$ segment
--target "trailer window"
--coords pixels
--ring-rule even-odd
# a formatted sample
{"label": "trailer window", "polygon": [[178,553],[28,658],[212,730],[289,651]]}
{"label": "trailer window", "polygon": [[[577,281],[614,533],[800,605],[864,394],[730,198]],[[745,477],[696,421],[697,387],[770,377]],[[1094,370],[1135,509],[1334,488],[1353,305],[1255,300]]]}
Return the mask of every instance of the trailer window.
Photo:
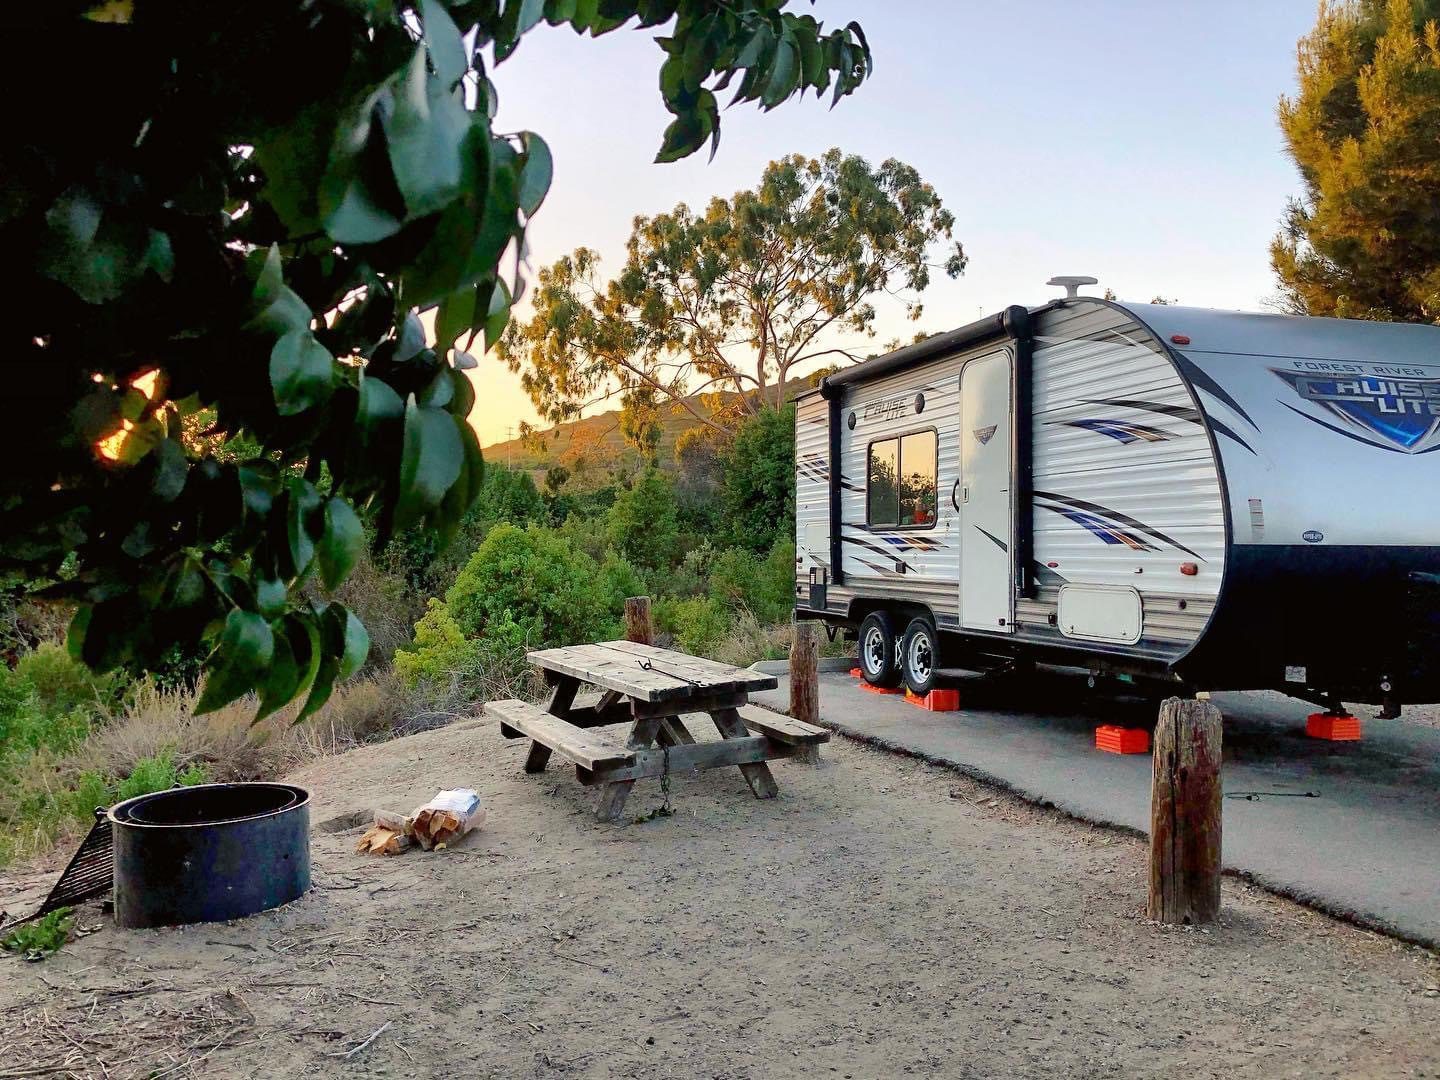
{"label": "trailer window", "polygon": [[873,526],[931,526],[935,523],[937,506],[937,461],[938,441],[935,431],[922,431],[894,439],[877,441],[869,446],[867,474],[867,523]]}

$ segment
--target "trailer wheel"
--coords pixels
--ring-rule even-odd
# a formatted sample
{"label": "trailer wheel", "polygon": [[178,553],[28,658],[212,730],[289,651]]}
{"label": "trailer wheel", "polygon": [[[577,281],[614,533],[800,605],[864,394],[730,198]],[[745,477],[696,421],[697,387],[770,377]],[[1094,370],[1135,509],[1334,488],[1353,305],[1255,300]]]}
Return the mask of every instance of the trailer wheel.
{"label": "trailer wheel", "polygon": [[871,685],[888,688],[895,687],[901,681],[901,672],[898,660],[898,642],[890,617],[884,611],[875,611],[865,617],[859,631],[859,654],[860,666],[865,679]]}
{"label": "trailer wheel", "polygon": [[939,649],[936,631],[927,618],[920,617],[911,621],[905,633],[901,647],[902,671],[905,684],[913,694],[923,697],[934,687],[939,659]]}

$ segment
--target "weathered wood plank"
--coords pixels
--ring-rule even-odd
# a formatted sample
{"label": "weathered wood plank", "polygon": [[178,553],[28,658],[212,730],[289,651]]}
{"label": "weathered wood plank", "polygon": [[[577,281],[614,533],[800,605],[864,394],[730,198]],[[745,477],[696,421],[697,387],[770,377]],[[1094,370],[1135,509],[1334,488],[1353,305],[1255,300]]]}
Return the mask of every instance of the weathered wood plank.
{"label": "weathered wood plank", "polygon": [[605,765],[625,764],[632,760],[632,752],[586,730],[578,728],[527,703],[512,699],[488,702],[485,709],[507,726],[561,754],[576,764],[592,769]]}
{"label": "weathered wood plank", "polygon": [[831,733],[826,729],[781,714],[775,713],[756,705],[746,705],[737,709],[742,721],[749,730],[766,735],[777,741],[792,745],[815,745],[829,741]]}
{"label": "weathered wood plank", "polygon": [[664,668],[679,672],[708,686],[713,686],[734,681],[755,690],[776,688],[779,684],[776,676],[680,652],[632,641],[597,642],[597,647],[605,648],[646,659]]}
{"label": "weathered wood plank", "polygon": [[643,717],[712,712],[716,709],[738,708],[748,702],[748,694],[742,690],[714,695],[707,694],[691,696],[678,700],[656,702],[630,701],[630,713],[638,718]]}
{"label": "weathered wood plank", "polygon": [[[580,684],[572,678],[562,677],[553,684],[551,696],[545,711],[553,716],[564,718],[574,701]],[[532,774],[544,771],[552,754],[551,748],[540,741],[536,740],[531,743],[524,765],[524,772]]]}
{"label": "weathered wood plank", "polygon": [[[763,799],[774,798],[778,793],[778,788],[767,765],[762,762],[741,764],[740,769],[756,798]],[[712,711],[711,716],[721,734],[726,741],[746,739],[750,737],[738,711],[732,708]]]}
{"label": "weathered wood plank", "polygon": [[1204,924],[1218,918],[1221,900],[1222,746],[1222,719],[1219,710],[1209,702],[1171,698],[1163,703],[1153,742],[1148,912],[1150,918],[1169,924]]}
{"label": "weathered wood plank", "polygon": [[663,746],[674,746],[694,744],[696,741],[680,716],[672,716],[662,719],[656,740]]}
{"label": "weathered wood plank", "polygon": [[658,777],[668,772],[672,775],[693,770],[703,770],[731,766],[745,766],[793,755],[798,749],[758,735],[669,747],[668,751],[658,748],[636,751],[633,763],[622,766],[610,766],[593,770],[577,767],[577,777],[582,784],[590,785]]}
{"label": "weathered wood plank", "polygon": [[637,660],[603,652],[594,652],[591,646],[561,648],[528,653],[529,662],[548,671],[560,673],[603,688],[617,691],[629,697],[652,702],[682,697],[695,691],[691,684],[672,675],[642,668]]}

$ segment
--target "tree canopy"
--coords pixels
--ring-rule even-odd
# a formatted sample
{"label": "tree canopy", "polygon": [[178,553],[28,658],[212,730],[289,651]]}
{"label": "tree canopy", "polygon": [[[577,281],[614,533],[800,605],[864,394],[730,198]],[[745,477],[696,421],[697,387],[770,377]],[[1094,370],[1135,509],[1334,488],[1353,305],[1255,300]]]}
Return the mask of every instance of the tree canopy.
{"label": "tree canopy", "polygon": [[1433,322],[1440,318],[1440,83],[1440,3],[1435,0],[1353,0],[1322,5],[1316,28],[1298,44],[1299,92],[1279,104],[1279,118],[1288,148],[1300,171],[1305,193],[1291,202],[1270,251],[1285,308],[1298,314]]}
{"label": "tree canopy", "polygon": [[[770,163],[756,189],[713,200],[702,214],[681,203],[668,213],[635,220],[625,263],[612,280],[601,281],[598,254],[583,247],[539,272],[532,319],[508,325],[498,351],[517,372],[541,415],[551,423],[563,423],[599,401],[620,397],[630,440],[641,447],[659,408],[666,403],[689,412],[698,424],[715,427],[783,404],[784,385],[795,367],[828,358],[862,359],[865,351],[853,340],[874,336],[874,297],[884,291],[903,300],[912,319],[921,317],[919,298],[936,268],[955,278],[967,264],[961,245],[952,242],[933,264],[932,248],[952,238],[954,217],[913,167],[892,158],[875,167],[862,158],[833,149],[817,160],[795,155]],[[717,416],[687,398],[692,394],[730,390],[733,417]]]}
{"label": "tree canopy", "polygon": [[[47,580],[46,595],[76,602],[70,646],[92,666],[150,666],[175,644],[211,648],[202,710],[255,690],[265,714],[303,695],[307,715],[366,657],[367,633],[350,611],[325,598],[355,564],[369,524],[379,543],[399,528],[454,529],[481,486],[482,460],[469,424],[471,343],[499,337],[523,282],[503,269],[551,185],[552,155],[538,134],[496,132],[493,71],[540,21],[596,36],[624,26],[661,27],[660,91],[671,116],[657,159],[671,162],[719,139],[718,92],[735,81],[735,98],[770,108],[809,89],[838,101],[870,72],[870,53],[858,24],[830,32],[783,0],[274,0],[241,6],[172,0],[57,1],[23,15],[29,48],[10,67],[12,110],[0,156],[0,238],[12,256],[3,357],[10,393],[8,466],[0,473],[0,576]],[[416,310],[436,306],[436,340],[427,343]]]}

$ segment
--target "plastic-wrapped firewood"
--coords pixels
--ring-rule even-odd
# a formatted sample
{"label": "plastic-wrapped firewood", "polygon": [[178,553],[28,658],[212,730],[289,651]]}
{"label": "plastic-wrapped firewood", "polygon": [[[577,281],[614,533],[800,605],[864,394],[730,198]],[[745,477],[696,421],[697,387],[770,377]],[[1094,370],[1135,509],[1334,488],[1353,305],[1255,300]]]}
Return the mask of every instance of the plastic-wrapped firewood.
{"label": "plastic-wrapped firewood", "polygon": [[485,818],[485,809],[481,806],[478,794],[470,789],[442,790],[429,802],[415,810],[410,817],[411,831],[414,840],[425,850],[447,845],[482,824]]}

